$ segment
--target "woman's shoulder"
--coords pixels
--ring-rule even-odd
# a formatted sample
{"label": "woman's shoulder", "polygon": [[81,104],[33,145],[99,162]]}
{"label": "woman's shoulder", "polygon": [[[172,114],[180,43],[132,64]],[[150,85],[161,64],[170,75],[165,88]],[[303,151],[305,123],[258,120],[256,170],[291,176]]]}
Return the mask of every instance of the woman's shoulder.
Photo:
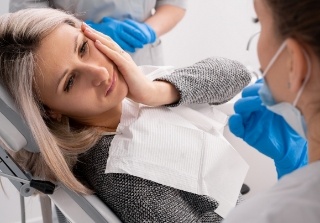
{"label": "woman's shoulder", "polygon": [[74,167],[74,173],[78,175],[78,174],[83,175],[90,175],[94,172],[95,173],[99,173],[103,174],[104,172],[107,161],[109,154],[109,150],[111,143],[112,140],[114,136],[112,135],[107,135],[101,137],[94,146],[89,149],[85,152],[81,154],[78,155],[78,161]]}

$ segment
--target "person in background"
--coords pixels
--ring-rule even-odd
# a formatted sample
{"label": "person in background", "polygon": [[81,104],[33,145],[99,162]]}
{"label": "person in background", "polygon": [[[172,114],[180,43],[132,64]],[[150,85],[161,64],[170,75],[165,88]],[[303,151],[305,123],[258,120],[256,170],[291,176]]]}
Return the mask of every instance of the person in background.
{"label": "person in background", "polygon": [[93,28],[111,37],[123,49],[129,53],[137,65],[164,65],[162,46],[160,37],[168,32],[176,26],[183,18],[186,10],[187,0],[96,0],[42,0],[10,0],[9,5],[9,11],[14,12],[21,9],[28,8],[51,7],[57,9],[61,9],[72,13],[78,18],[84,21]]}
{"label": "person in background", "polygon": [[277,184],[264,193],[254,196],[231,211],[223,222],[227,223],[238,222],[281,223],[285,222],[298,223],[302,222],[315,223],[320,222],[320,133],[319,129],[320,123],[320,37],[320,2],[316,0],[293,1],[281,0],[254,0],[254,5],[257,16],[257,20],[261,25],[261,32],[259,38],[257,50],[263,78],[255,84],[248,87],[242,93],[243,97],[235,103],[235,114],[229,118],[229,130],[262,153],[273,159],[280,179]]}

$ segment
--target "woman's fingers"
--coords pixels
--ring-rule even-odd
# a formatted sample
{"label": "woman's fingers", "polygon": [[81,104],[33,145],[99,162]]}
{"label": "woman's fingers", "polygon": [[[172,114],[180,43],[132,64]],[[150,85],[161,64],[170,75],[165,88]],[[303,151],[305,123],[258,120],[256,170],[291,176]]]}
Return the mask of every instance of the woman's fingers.
{"label": "woman's fingers", "polygon": [[90,26],[83,22],[81,26],[82,33],[83,32],[87,29],[88,29],[99,36],[101,36],[103,38],[112,40],[110,37],[90,27]]}
{"label": "woman's fingers", "polygon": [[120,48],[113,48],[109,47],[110,43],[104,44],[98,38],[94,43],[96,48],[113,62],[117,68],[127,84],[129,91],[127,96],[133,100],[138,102],[145,103],[149,102],[149,96],[144,92],[151,92],[153,88],[152,82],[146,78],[146,77],[142,72],[140,68],[136,65],[129,54],[124,51]]}
{"label": "woman's fingers", "polygon": [[131,57],[124,51],[121,48],[117,50],[114,50],[110,48],[106,45],[102,43],[101,42],[100,40],[96,40],[95,43],[95,45],[97,48],[99,50],[111,60],[114,62],[119,69],[123,69],[128,62],[130,61]]}
{"label": "woman's fingers", "polygon": [[116,51],[118,51],[122,50],[120,46],[108,36],[105,35],[93,29],[86,25],[82,25],[81,28],[86,37],[87,37],[93,41],[99,40],[101,43]]}
{"label": "woman's fingers", "polygon": [[[118,68],[124,77],[126,77],[126,81],[133,82],[128,80],[128,78],[130,79],[131,74],[133,74],[141,72],[140,70],[134,62],[129,54],[125,52],[122,48],[109,37],[106,36],[96,31],[84,24],[81,27],[81,29],[84,33],[87,38],[91,39],[94,43],[96,48],[113,62]],[[134,79],[136,78],[135,76]]]}
{"label": "woman's fingers", "polygon": [[140,70],[137,66],[132,59],[130,55],[121,49],[116,51],[111,49],[107,46],[104,44],[103,44],[98,40],[96,40],[95,43],[96,48],[105,55],[111,60],[113,61],[118,68],[121,73],[125,77],[129,76],[137,70],[141,71]]}
{"label": "woman's fingers", "polygon": [[[109,57],[110,56],[116,60],[117,60],[118,63],[117,57],[114,56],[115,55],[120,53],[120,56],[125,58],[127,60],[132,61],[132,60],[131,56],[124,51],[118,44],[109,37],[91,28],[87,25],[83,23],[81,27],[81,30],[83,30],[84,34],[95,43],[98,41],[103,45],[99,47],[98,48],[96,43],[96,47],[103,53]],[[114,51],[117,53],[112,56],[111,53],[110,50]]]}
{"label": "woman's fingers", "polygon": [[96,42],[94,41],[98,40],[103,44],[114,50],[118,50],[121,49],[118,45],[118,44],[114,42],[111,38],[102,34],[102,35],[90,28],[86,28],[84,31],[85,36],[89,38],[93,41]]}

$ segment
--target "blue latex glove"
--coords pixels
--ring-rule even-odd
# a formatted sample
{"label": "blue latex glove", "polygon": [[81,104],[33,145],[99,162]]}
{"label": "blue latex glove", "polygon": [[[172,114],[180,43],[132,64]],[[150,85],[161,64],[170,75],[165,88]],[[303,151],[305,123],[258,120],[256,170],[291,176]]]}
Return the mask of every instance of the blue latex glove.
{"label": "blue latex glove", "polygon": [[94,29],[105,34],[106,35],[110,36],[120,47],[126,51],[131,52],[135,52],[136,48],[142,48],[143,46],[148,40],[146,37],[140,30],[126,22],[117,20],[109,17],[104,17],[101,21],[100,23],[95,23],[89,20],[85,21],[86,23]]}
{"label": "blue latex glove", "polygon": [[230,131],[238,137],[242,138],[248,144],[267,156],[274,160],[279,179],[284,175],[289,173],[300,167],[305,165],[308,161],[307,146],[306,140],[298,135],[286,122],[282,117],[270,111],[263,105],[259,96],[258,91],[263,84],[261,80],[259,80],[254,84],[245,88],[242,93],[242,98],[237,101],[234,106],[235,114],[230,117],[229,122]]}
{"label": "blue latex glove", "polygon": [[156,34],[152,27],[145,23],[141,23],[130,19],[125,19],[124,21],[125,23],[134,27],[138,29],[144,35],[146,40],[145,44],[153,43],[156,39]]}

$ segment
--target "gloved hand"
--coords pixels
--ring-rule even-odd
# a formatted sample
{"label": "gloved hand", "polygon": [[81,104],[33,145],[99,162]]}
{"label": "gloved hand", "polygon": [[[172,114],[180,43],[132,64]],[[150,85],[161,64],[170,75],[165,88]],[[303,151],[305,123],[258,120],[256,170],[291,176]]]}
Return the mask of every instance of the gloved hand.
{"label": "gloved hand", "polygon": [[153,43],[156,39],[156,34],[152,27],[150,26],[146,23],[142,23],[129,19],[125,19],[124,21],[125,23],[134,27],[138,29],[144,35],[146,40],[145,44]]}
{"label": "gloved hand", "polygon": [[136,48],[142,48],[143,46],[148,40],[144,34],[140,30],[126,22],[117,20],[109,17],[104,17],[101,21],[100,23],[95,23],[89,20],[84,21],[94,29],[105,34],[106,35],[110,36],[120,47],[126,51],[131,52],[135,52]]}
{"label": "gloved hand", "polygon": [[242,98],[237,101],[234,106],[235,114],[230,117],[229,122],[230,131],[238,137],[242,138],[248,144],[267,156],[274,160],[279,179],[284,175],[289,173],[298,168],[305,165],[308,161],[307,146],[306,140],[298,135],[286,122],[282,117],[270,111],[263,105],[259,96],[258,91],[263,83],[259,79],[256,83],[245,88],[242,93]]}

